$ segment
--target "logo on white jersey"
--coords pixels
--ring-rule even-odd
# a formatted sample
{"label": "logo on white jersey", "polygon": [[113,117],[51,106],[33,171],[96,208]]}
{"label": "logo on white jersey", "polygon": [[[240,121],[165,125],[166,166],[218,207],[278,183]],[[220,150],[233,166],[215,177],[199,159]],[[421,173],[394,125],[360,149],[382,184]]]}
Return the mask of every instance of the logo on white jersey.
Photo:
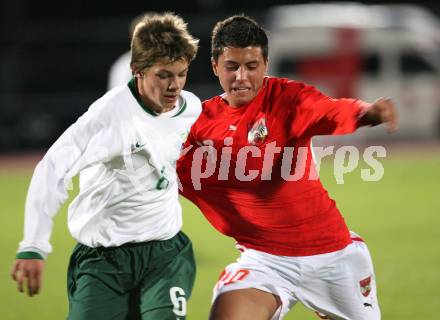
{"label": "logo on white jersey", "polygon": [[145,143],[136,142],[132,151],[134,153],[135,153],[143,149],[143,147],[147,144]]}

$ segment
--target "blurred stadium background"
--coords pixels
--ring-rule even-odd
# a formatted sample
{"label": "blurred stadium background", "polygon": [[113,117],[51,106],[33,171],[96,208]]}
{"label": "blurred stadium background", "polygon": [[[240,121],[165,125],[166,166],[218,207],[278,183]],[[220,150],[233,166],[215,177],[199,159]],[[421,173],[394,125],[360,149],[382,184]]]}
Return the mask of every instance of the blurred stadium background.
{"label": "blurred stadium background", "polygon": [[[439,319],[440,281],[438,270],[440,263],[440,87],[440,5],[430,1],[417,1],[422,11],[391,9],[382,18],[380,26],[364,41],[357,28],[351,29],[345,24],[330,28],[329,14],[320,15],[315,9],[302,26],[282,22],[301,21],[300,17],[281,17],[278,5],[313,3],[303,1],[197,0],[175,1],[134,1],[124,6],[118,1],[82,1],[63,2],[14,0],[0,2],[0,172],[1,218],[3,230],[0,235],[0,248],[3,253],[0,263],[0,319],[64,319],[67,311],[65,276],[69,256],[74,243],[66,228],[66,205],[56,218],[52,242],[54,250],[47,261],[42,293],[32,299],[19,294],[9,276],[9,271],[17,245],[22,236],[24,202],[33,167],[45,151],[65,129],[87,110],[88,106],[106,91],[109,68],[118,57],[129,49],[128,32],[130,21],[144,11],[173,11],[179,13],[189,24],[190,31],[201,40],[199,54],[191,67],[186,89],[195,92],[203,99],[219,93],[220,89],[210,67],[210,32],[215,22],[231,14],[244,13],[255,18],[268,28],[274,46],[270,47],[271,73],[303,79],[334,95],[353,95],[369,100],[387,95],[398,101],[402,130],[388,137],[382,127],[369,134],[363,130],[354,136],[337,139],[317,139],[317,143],[355,144],[362,148],[369,145],[384,145],[388,156],[382,161],[386,173],[379,182],[364,182],[359,171],[367,166],[361,163],[357,169],[345,176],[345,185],[336,185],[332,159],[326,159],[321,169],[322,180],[342,211],[350,228],[361,234],[367,240],[375,263],[383,319]],[[193,240],[198,266],[196,285],[189,307],[188,320],[207,319],[212,288],[223,267],[237,257],[232,241],[215,232],[195,207],[183,199],[184,209],[184,229]],[[286,319],[318,319],[313,313],[298,306]],[[331,29],[331,35],[308,33],[317,26],[327,33]],[[399,26],[410,33],[400,42]],[[315,40],[329,45],[317,48]],[[339,74],[338,80],[329,76]],[[381,1],[367,1],[371,4]]]}

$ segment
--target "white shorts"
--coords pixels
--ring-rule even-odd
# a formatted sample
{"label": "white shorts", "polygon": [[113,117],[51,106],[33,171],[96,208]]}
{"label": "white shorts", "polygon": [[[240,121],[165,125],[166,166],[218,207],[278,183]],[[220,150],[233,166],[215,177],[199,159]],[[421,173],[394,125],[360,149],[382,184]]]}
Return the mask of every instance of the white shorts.
{"label": "white shorts", "polygon": [[224,292],[241,289],[254,288],[278,295],[282,304],[272,319],[282,319],[287,313],[298,301],[302,303],[308,308],[316,312],[321,319],[330,319],[375,320],[380,319],[380,311],[377,299],[375,277],[370,254],[366,245],[359,236],[351,231],[352,243],[340,251],[319,255],[299,257],[279,256],[237,246],[242,253],[235,263],[228,265],[214,288],[213,301]]}

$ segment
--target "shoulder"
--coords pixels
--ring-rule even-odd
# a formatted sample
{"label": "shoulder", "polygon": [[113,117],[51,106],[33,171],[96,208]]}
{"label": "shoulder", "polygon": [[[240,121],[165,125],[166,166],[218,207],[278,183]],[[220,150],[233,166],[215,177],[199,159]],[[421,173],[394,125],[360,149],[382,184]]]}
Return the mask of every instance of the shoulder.
{"label": "shoulder", "polygon": [[304,83],[286,78],[270,77],[266,77],[265,80],[266,90],[272,95],[283,95],[294,96],[298,94],[306,85]]}
{"label": "shoulder", "polygon": [[285,78],[268,77],[265,78],[266,84],[266,92],[265,96],[271,104],[271,108],[282,109],[294,107],[303,101],[313,99],[313,100],[320,99],[323,97],[322,93],[314,87],[305,83]]}
{"label": "shoulder", "polygon": [[206,112],[210,110],[217,110],[222,101],[222,97],[220,96],[215,96],[211,98],[203,101],[202,104],[202,108],[203,112]]}
{"label": "shoulder", "polygon": [[201,100],[194,94],[193,93],[188,91],[182,90],[181,92],[181,96],[185,101],[186,105],[186,109],[185,110],[187,113],[199,115],[201,112],[202,108],[201,104]]}
{"label": "shoulder", "polygon": [[[133,101],[131,101],[135,98],[132,97],[127,85],[122,85],[110,90],[101,97],[91,104],[87,112],[93,118],[100,122],[109,123],[114,119],[120,114],[122,109],[126,109]],[[123,108],[121,106],[126,106]]]}
{"label": "shoulder", "polygon": [[184,90],[181,91],[181,96],[186,100],[188,104],[194,104],[192,105],[197,106],[201,107],[201,101],[194,93]]}

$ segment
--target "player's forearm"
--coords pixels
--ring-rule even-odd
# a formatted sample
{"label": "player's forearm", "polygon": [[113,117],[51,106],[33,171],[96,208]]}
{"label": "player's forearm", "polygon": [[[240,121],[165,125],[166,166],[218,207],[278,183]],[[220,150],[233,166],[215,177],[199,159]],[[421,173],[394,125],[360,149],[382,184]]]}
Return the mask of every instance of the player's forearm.
{"label": "player's forearm", "polygon": [[40,253],[45,258],[52,250],[49,240],[52,232],[53,218],[59,210],[68,197],[67,188],[67,172],[66,168],[70,166],[66,153],[60,152],[59,146],[64,146],[63,139],[59,139],[55,145],[51,147],[45,156],[37,165],[34,171],[28,191],[25,206],[24,233],[24,237],[19,246],[18,252],[26,252],[28,251]]}
{"label": "player's forearm", "polygon": [[54,168],[51,166],[47,156],[36,166],[29,188],[26,201],[25,208],[24,238],[19,245],[18,252],[36,252],[45,258],[52,250],[51,246],[49,242],[53,223],[52,219],[68,195],[60,196],[64,193],[56,189],[59,184]]}
{"label": "player's forearm", "polygon": [[[49,225],[50,232],[43,232],[39,229],[25,231],[24,239],[20,243],[17,252],[16,259],[44,259],[52,252],[52,247],[49,242],[50,234],[51,234],[52,224]],[[32,236],[32,232],[28,232],[31,231],[35,231],[35,236]]]}
{"label": "player's forearm", "polygon": [[371,126],[375,126],[383,123],[387,123],[388,132],[394,132],[397,128],[397,113],[396,108],[392,100],[388,98],[380,98],[374,102],[368,110],[360,117],[358,122],[358,126],[364,126],[368,125]]}
{"label": "player's forearm", "polygon": [[382,120],[380,115],[376,113],[371,111],[371,108],[370,110],[366,110],[359,118],[358,121],[358,125],[359,127],[366,126],[374,126],[378,125],[382,123]]}

